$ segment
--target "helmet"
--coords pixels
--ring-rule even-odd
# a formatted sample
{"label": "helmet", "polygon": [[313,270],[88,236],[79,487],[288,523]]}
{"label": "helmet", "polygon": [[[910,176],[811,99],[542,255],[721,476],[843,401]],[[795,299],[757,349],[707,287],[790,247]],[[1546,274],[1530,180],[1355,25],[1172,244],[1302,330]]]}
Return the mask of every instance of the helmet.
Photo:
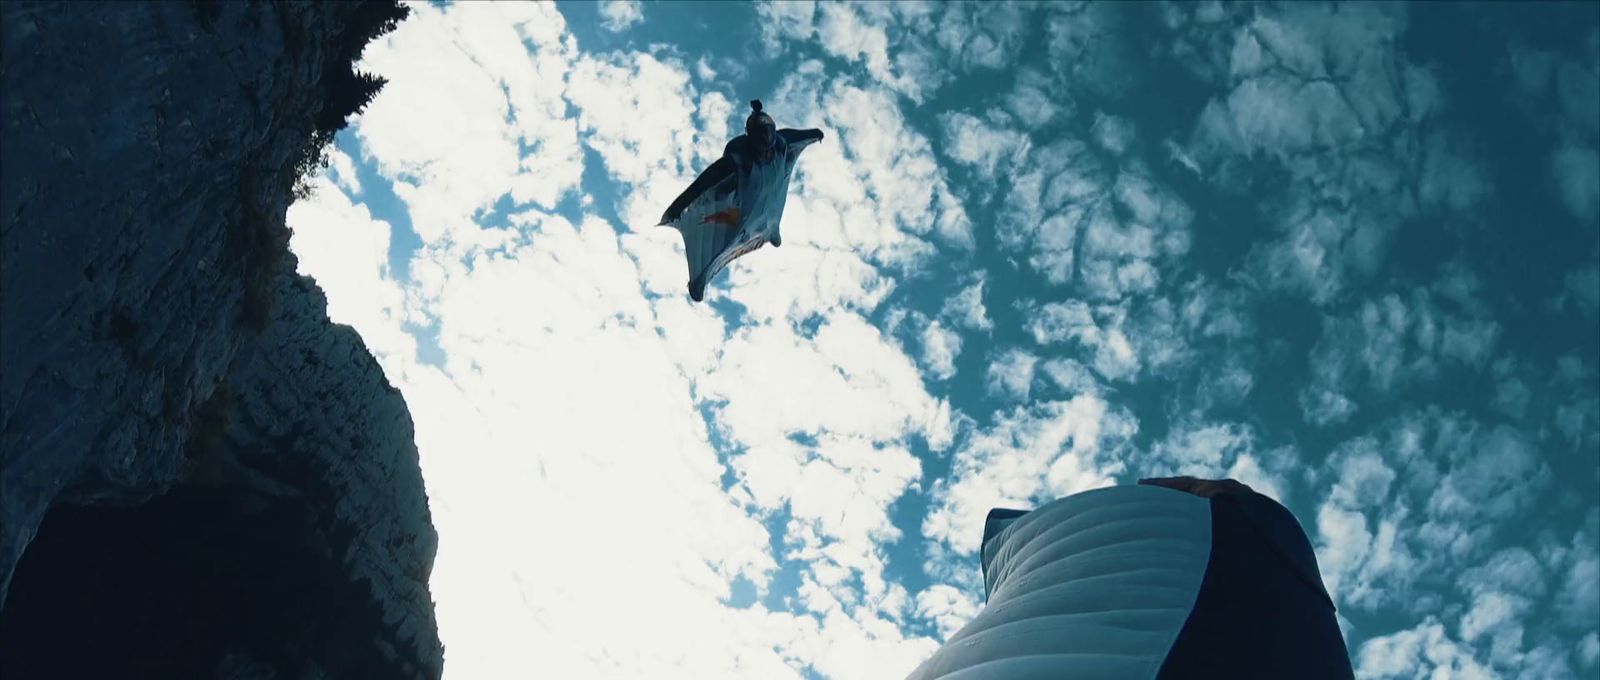
{"label": "helmet", "polygon": [[776,143],[776,128],[775,123],[771,117],[762,111],[762,104],[760,100],[751,100],[752,112],[746,121],[745,128],[746,133],[758,149],[771,149]]}

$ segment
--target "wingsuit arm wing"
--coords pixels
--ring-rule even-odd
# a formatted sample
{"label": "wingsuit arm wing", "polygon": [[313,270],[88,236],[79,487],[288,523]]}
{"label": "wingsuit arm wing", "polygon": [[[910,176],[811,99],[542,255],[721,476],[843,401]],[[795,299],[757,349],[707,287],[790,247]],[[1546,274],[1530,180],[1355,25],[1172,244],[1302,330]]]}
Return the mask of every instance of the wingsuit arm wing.
{"label": "wingsuit arm wing", "polygon": [[666,225],[678,219],[684,210],[691,203],[705,191],[735,172],[737,165],[736,161],[725,156],[713,163],[694,180],[685,191],[680,194],[668,207],[659,224]]}
{"label": "wingsuit arm wing", "polygon": [[822,140],[825,135],[820,129],[790,129],[786,128],[778,131],[779,135],[790,148],[795,151],[808,145]]}

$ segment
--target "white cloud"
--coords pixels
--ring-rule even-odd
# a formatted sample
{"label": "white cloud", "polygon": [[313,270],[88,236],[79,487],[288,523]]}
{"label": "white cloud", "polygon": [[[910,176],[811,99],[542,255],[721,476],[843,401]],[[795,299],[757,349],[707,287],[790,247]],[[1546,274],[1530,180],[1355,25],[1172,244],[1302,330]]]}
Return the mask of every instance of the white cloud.
{"label": "white cloud", "polygon": [[1153,476],[1168,476],[1178,474],[1208,478],[1218,477],[1230,463],[1241,454],[1249,453],[1254,448],[1253,435],[1248,428],[1226,423],[1189,423],[1175,426],[1165,439],[1152,450],[1150,457],[1159,463],[1151,471]]}
{"label": "white cloud", "polygon": [[921,528],[924,536],[947,545],[958,555],[971,555],[978,547],[985,515],[993,507],[1028,507],[1073,493],[1112,484],[1123,465],[1107,451],[1132,435],[1136,426],[1129,415],[1116,411],[1094,394],[1082,394],[1065,401],[1046,402],[995,413],[993,425],[973,433],[955,453],[950,478],[938,482],[933,490],[934,504]]}
{"label": "white cloud", "polygon": [[1018,70],[1013,88],[1006,96],[1005,103],[1007,108],[1028,130],[1037,130],[1047,124],[1061,114],[1070,112],[1070,103],[1065,101],[1053,87],[1048,76],[1036,70],[1024,67]]}
{"label": "white cloud", "polygon": [[[1445,277],[1430,287],[1413,288],[1406,297],[1393,293],[1362,302],[1348,317],[1326,318],[1322,334],[1308,357],[1313,379],[1298,395],[1307,421],[1319,425],[1342,423],[1357,407],[1349,396],[1356,387],[1368,387],[1380,394],[1394,394],[1408,387],[1437,377],[1442,370],[1452,365],[1483,369],[1499,338],[1500,326],[1486,316],[1476,293],[1476,278],[1466,274]],[[1441,299],[1455,304],[1440,305]]]}
{"label": "white cloud", "polygon": [[1254,13],[1249,23],[1236,32],[1231,48],[1227,93],[1208,102],[1194,131],[1188,151],[1198,167],[1224,187],[1243,187],[1251,173],[1250,158],[1273,159],[1288,188],[1263,205],[1263,214],[1279,229],[1279,238],[1254,245],[1248,266],[1255,281],[1267,288],[1300,293],[1319,305],[1331,304],[1351,286],[1374,276],[1386,256],[1394,227],[1420,212],[1443,213],[1464,222],[1491,188],[1481,165],[1456,138],[1430,124],[1446,105],[1430,69],[1409,64],[1397,47],[1406,25],[1404,12],[1396,7],[1371,5],[1347,11],[1309,2]]}
{"label": "white cloud", "polygon": [[946,300],[941,311],[941,316],[951,321],[960,327],[972,330],[990,330],[994,326],[988,317],[983,299],[986,279],[980,272],[976,280],[966,286],[957,294]]}
{"label": "white cloud", "polygon": [[763,38],[769,43],[780,43],[783,39],[816,43],[829,56],[862,66],[875,81],[919,104],[958,73],[978,69],[999,69],[1015,61],[1028,25],[1023,7],[1010,4],[991,4],[981,9],[961,3],[932,4],[920,3],[816,3],[804,2],[763,3],[757,7],[762,19]]}
{"label": "white cloud", "polygon": [[[940,405],[925,390],[912,360],[861,317],[842,313],[828,317],[812,337],[801,337],[790,329],[770,324],[742,328],[724,341],[717,370],[697,384],[703,399],[728,402],[719,411],[719,420],[737,439],[752,443],[793,433],[847,433],[872,442],[894,442],[912,434],[938,430]],[[764,379],[749,380],[750,375],[766,375]]]}
{"label": "white cloud", "polygon": [[1330,500],[1344,507],[1361,510],[1368,510],[1384,506],[1396,477],[1396,473],[1376,450],[1378,445],[1374,442],[1359,440],[1346,448],[1346,453],[1336,470],[1338,482],[1331,489]]}
{"label": "white cloud", "polygon": [[[878,243],[861,243],[878,248],[875,258],[887,263],[927,256],[928,248],[913,239],[936,235],[950,245],[968,249],[972,247],[971,227],[963,209],[955,199],[932,151],[932,144],[907,121],[895,99],[883,90],[863,89],[838,80],[818,98],[807,80],[792,77],[786,81],[779,101],[803,119],[813,119],[812,112],[822,114],[819,123],[834,135],[838,145],[817,150],[824,152],[801,163],[805,188],[816,192],[802,197],[828,198],[835,212],[852,218],[842,227],[847,233],[878,228]],[[851,213],[870,194],[873,213],[858,216]]]}
{"label": "white cloud", "polygon": [[940,121],[944,134],[945,153],[958,162],[973,167],[985,181],[993,181],[996,172],[1006,170],[1027,147],[1027,137],[1022,133],[992,124],[971,114],[963,112],[941,114]]}
{"label": "white cloud", "polygon": [[962,347],[961,336],[953,330],[945,327],[937,320],[932,320],[921,335],[923,346],[923,360],[935,378],[945,381],[956,374],[954,362]]}
{"label": "white cloud", "polygon": [[[931,651],[930,642],[903,637],[875,611],[893,607],[894,586],[883,585],[881,544],[897,535],[885,510],[919,475],[919,464],[904,448],[872,443],[935,427],[892,412],[905,398],[923,401],[926,421],[949,416],[923,394],[908,361],[860,321],[839,318],[806,342],[771,328],[731,339],[720,364],[698,363],[695,352],[723,341],[720,328],[697,336],[685,302],[674,297],[651,304],[639,297],[641,275],[608,224],[572,225],[556,217],[524,216],[525,235],[502,254],[473,256],[470,268],[449,265],[434,306],[449,364],[445,374],[417,368],[393,378],[412,404],[441,546],[433,582],[451,675],[498,674],[513,668],[585,677],[608,669],[657,677],[769,677],[787,675],[792,664],[812,665],[840,677],[904,670]],[[721,490],[722,473],[691,395],[695,369],[711,372],[697,383],[708,399],[728,398],[715,423],[736,441],[754,440],[734,463],[745,492],[759,508],[787,503],[800,526],[790,526],[798,549],[826,550],[807,562],[860,575],[866,590],[835,580],[827,590],[856,601],[827,614],[820,629],[808,616],[723,607],[728,581],[739,575],[764,588],[775,565],[766,530]],[[799,395],[808,387],[787,381],[833,355],[839,408],[825,414],[798,402],[786,408],[768,394],[730,394],[726,388],[753,385],[750,371],[793,363],[798,373],[770,377],[761,385]],[[776,454],[771,444],[794,429],[827,434],[811,452]],[[619,611],[640,598],[663,604],[674,620]],[[793,417],[770,420],[736,407],[752,398]],[[549,546],[584,556],[582,560],[547,560]],[[578,594],[602,590],[618,597],[597,602]],[[515,654],[531,644],[547,651],[534,658]],[[860,354],[862,339],[880,345],[878,353]],[[596,495],[629,498],[627,503],[594,502]],[[666,341],[656,325],[671,322],[674,331]],[[773,353],[785,343],[797,343],[789,356]],[[629,427],[613,426],[624,413]]]}
{"label": "white cloud", "polygon": [[[889,521],[888,508],[921,474],[920,461],[903,448],[876,446],[857,438],[831,435],[821,439],[801,467],[793,486],[785,490],[792,518],[786,530],[786,559],[808,565],[806,579],[828,593],[824,600],[808,604],[813,612],[824,613],[831,607],[817,602],[832,602],[865,613],[898,616],[898,609],[882,605],[862,607],[896,590],[883,579],[884,559],[881,543],[898,539],[901,532]],[[853,575],[861,580],[859,585],[850,580]]]}
{"label": "white cloud", "polygon": [[[786,238],[783,250],[763,249],[734,263],[714,286],[713,298],[724,296],[743,305],[753,320],[758,322],[776,319],[802,319],[837,308],[866,311],[877,308],[896,286],[896,280],[845,248],[832,244],[820,247],[809,245],[791,247],[789,237],[798,243],[827,236],[822,231],[836,224],[817,219],[796,208],[792,199],[784,220],[786,225],[793,219],[798,228],[785,228]],[[680,255],[676,262],[674,294],[682,294],[686,274],[682,272],[683,262]],[[810,234],[802,236],[795,233],[809,230]]]}
{"label": "white cloud", "polygon": [[1427,135],[1422,167],[1417,182],[1418,197],[1423,208],[1449,208],[1460,214],[1473,209],[1490,191],[1490,184],[1485,171],[1476,161],[1461,152],[1465,147],[1462,141],[1435,129]]}
{"label": "white cloud", "polygon": [[901,640],[893,620],[873,616],[853,615],[838,607],[828,606],[820,619],[798,618],[798,625],[791,626],[786,637],[795,642],[784,647],[785,654],[797,658],[816,659],[815,668],[825,678],[875,678],[903,676],[936,649],[938,643],[928,638]]}
{"label": "white cloud", "polygon": [[828,53],[848,60],[865,62],[868,71],[880,81],[902,91],[911,90],[915,92],[916,85],[902,76],[893,72],[888,53],[889,40],[885,23],[886,12],[873,12],[870,6],[865,8],[837,3],[824,3],[819,6],[817,33],[822,46]]}
{"label": "white cloud", "polygon": [[718,72],[712,65],[709,58],[703,56],[695,63],[695,75],[702,81],[715,81],[718,77]]}
{"label": "white cloud", "polygon": [[1569,296],[1576,301],[1578,308],[1591,316],[1600,310],[1600,265],[1592,263],[1575,271],[1569,272],[1565,280],[1565,287],[1564,296]]}
{"label": "white cloud", "polygon": [[[742,116],[735,111],[735,103],[731,101],[722,93],[714,91],[702,94],[695,98],[697,129],[708,131],[728,130],[730,135],[736,130],[742,129],[739,120]],[[725,141],[715,134],[701,134],[695,146],[696,157],[700,159],[713,159],[719,157],[725,148]]]}
{"label": "white cloud", "polygon": [[[650,309],[639,296],[639,276],[610,226],[593,220],[576,226],[553,216],[523,215],[517,219],[524,233],[500,253],[471,255],[467,266],[441,261],[446,274],[433,307],[447,359],[445,372],[417,369],[393,378],[411,403],[441,546],[432,581],[450,674],[467,676],[521,671],[590,676],[604,667],[657,676],[737,676],[788,671],[774,652],[772,613],[726,608],[727,582],[740,575],[762,585],[775,566],[764,527],[721,492],[721,470],[684,376],[662,344]],[[664,604],[672,622],[646,612],[624,612],[636,597]],[[708,634],[729,646],[712,649],[683,637]],[[548,560],[551,545],[584,560]],[[598,588],[615,596],[597,600],[580,595]],[[599,489],[604,497],[631,499],[629,503],[595,502]],[[531,645],[543,650],[537,657],[517,654]],[[430,250],[427,257],[452,258],[446,251]],[[629,426],[614,427],[620,413]],[[546,293],[530,299],[528,289]]]}
{"label": "white cloud", "polygon": [[[1233,75],[1236,80],[1261,81],[1260,86],[1276,89],[1290,84],[1272,77],[1278,73],[1305,84],[1289,96],[1300,97],[1301,106],[1260,110],[1267,115],[1250,120],[1245,126],[1268,124],[1284,135],[1269,143],[1279,145],[1285,140],[1306,141],[1319,137],[1330,142],[1346,136],[1371,134],[1388,125],[1401,113],[1399,78],[1389,78],[1397,64],[1386,59],[1394,40],[1405,28],[1404,13],[1388,7],[1369,7],[1353,12],[1338,11],[1326,6],[1299,6],[1259,15],[1239,35],[1233,54]],[[1274,96],[1279,103],[1291,100]],[[1309,106],[1313,101],[1325,106]],[[1331,94],[1337,101],[1325,100]]]}
{"label": "white cloud", "polygon": [[[384,90],[354,122],[363,148],[408,207],[414,229],[426,244],[446,239],[471,244],[481,237],[471,218],[508,194],[515,201],[550,207],[578,186],[582,162],[572,121],[562,120],[564,81],[575,47],[563,34],[565,23],[552,5],[480,3],[445,10],[428,5],[413,5],[411,18],[366,48],[361,67],[390,78]],[[533,148],[526,157],[519,156],[519,143]],[[531,55],[523,40],[535,45]]]}
{"label": "white cloud", "polygon": [[1538,490],[1549,482],[1549,471],[1525,435],[1508,427],[1500,426],[1478,434],[1468,450],[1443,452],[1452,465],[1439,484],[1435,487],[1427,505],[1430,515],[1444,519],[1479,520],[1506,520],[1532,503]]}
{"label": "white cloud", "polygon": [[1173,425],[1166,437],[1152,447],[1148,454],[1138,460],[1138,476],[1161,476],[1184,475],[1210,479],[1229,478],[1243,482],[1259,492],[1286,503],[1289,484],[1276,470],[1283,467],[1284,460],[1293,460],[1292,450],[1257,452],[1254,429],[1243,424],[1220,422],[1205,422],[1195,418],[1188,418]]}
{"label": "white cloud", "polygon": [[1321,204],[1311,194],[1294,195],[1292,206],[1282,211],[1277,220],[1282,227],[1283,237],[1277,241],[1259,244],[1253,248],[1250,265],[1267,288],[1302,293],[1319,306],[1334,301],[1350,284],[1372,274],[1388,247],[1389,232],[1365,216],[1337,212]]}
{"label": "white cloud", "polygon": [[1571,675],[1571,667],[1564,654],[1566,645],[1537,630],[1543,617],[1534,616],[1535,609],[1548,592],[1547,571],[1541,560],[1524,548],[1510,547],[1496,552],[1485,564],[1466,570],[1458,581],[1469,604],[1458,620],[1459,638],[1474,647],[1479,657],[1499,673],[1541,677],[1559,677]]}
{"label": "white cloud", "polygon": [[[837,314],[826,319],[812,337],[797,336],[789,326],[766,325],[742,329],[725,341],[716,369],[695,384],[702,398],[723,404],[716,410],[716,426],[732,447],[744,450],[732,463],[755,502],[766,508],[786,503],[794,518],[785,529],[786,559],[807,565],[807,580],[815,585],[807,606],[826,619],[847,613],[851,620],[876,617],[874,599],[893,589],[883,583],[884,557],[881,545],[899,537],[887,509],[921,477],[920,463],[899,442],[916,435],[936,450],[948,444],[948,406],[928,396],[910,358],[876,329],[855,315]],[[873,673],[861,655],[890,653],[877,647],[849,652],[830,646],[816,666],[843,678]],[[900,636],[879,632],[874,639],[898,649]],[[917,660],[930,649],[886,658]],[[795,446],[791,436],[813,437],[815,444]],[[858,642],[842,639],[838,644],[852,646]]]}
{"label": "white cloud", "polygon": [[1281,461],[1294,461],[1291,450],[1277,450],[1263,456],[1250,453],[1239,453],[1222,477],[1237,480],[1249,486],[1257,492],[1277,500],[1286,505],[1291,502],[1288,481],[1281,475],[1263,466],[1264,459],[1271,463],[1277,463],[1277,467],[1286,467]]}
{"label": "white cloud", "polygon": [[1594,451],[1600,439],[1600,430],[1597,426],[1600,422],[1600,398],[1592,392],[1586,395],[1576,395],[1570,400],[1557,406],[1551,419],[1556,430],[1576,449]]}
{"label": "white cloud", "polygon": [[761,14],[761,24],[764,42],[773,42],[779,37],[805,41],[815,36],[815,19],[817,3],[813,0],[795,0],[791,2],[774,2],[757,5],[757,9]]}
{"label": "white cloud", "polygon": [[[1365,450],[1374,443],[1361,442],[1347,448],[1346,459],[1338,464],[1344,473],[1334,485],[1329,500],[1320,507],[1316,517],[1317,553],[1326,587],[1338,602],[1370,606],[1380,597],[1381,586],[1375,584],[1391,574],[1402,577],[1410,576],[1414,559],[1407,550],[1395,551],[1395,531],[1400,522],[1410,516],[1409,508],[1402,503],[1379,520],[1377,528],[1381,538],[1376,537],[1366,513],[1387,503],[1389,486],[1396,474],[1379,456]],[[1395,591],[1403,593],[1405,584],[1396,579],[1388,586]]]}
{"label": "white cloud", "polygon": [[1190,153],[1171,139],[1164,141],[1163,145],[1168,159],[1176,163],[1197,177],[1202,176],[1203,170],[1199,164]]}
{"label": "white cloud", "polygon": [[1509,61],[1518,96],[1513,100],[1534,101],[1542,100],[1548,94],[1554,71],[1554,55],[1548,52],[1519,45],[1511,45],[1508,51]]}
{"label": "white cloud", "polygon": [[1376,678],[1391,678],[1412,677],[1421,664],[1422,645],[1427,636],[1444,634],[1442,627],[1435,622],[1415,629],[1369,639],[1355,652],[1356,668],[1361,677]]}
{"label": "white cloud", "polygon": [[943,13],[938,19],[935,40],[958,65],[967,68],[1001,69],[1015,62],[1029,19],[1023,6],[1015,3],[994,3],[982,8],[968,3],[949,3],[942,5]]}
{"label": "white cloud", "polygon": [[989,361],[987,376],[987,388],[990,395],[997,395],[1015,401],[1027,401],[1038,357],[1024,350],[1013,348],[1000,353]]}
{"label": "white cloud", "polygon": [[1125,315],[1121,309],[1108,307],[1092,308],[1079,300],[1060,303],[1049,303],[1039,306],[1024,302],[1021,307],[1029,319],[1025,328],[1039,345],[1048,346],[1072,340],[1092,354],[1090,365],[1102,376],[1110,380],[1125,380],[1133,378],[1140,368],[1139,358],[1121,325]]}
{"label": "white cloud", "polygon": [[1561,135],[1570,140],[1585,142],[1592,148],[1600,136],[1600,60],[1594,56],[1600,52],[1600,42],[1595,31],[1591,30],[1582,49],[1586,52],[1587,59],[1582,58],[1563,61],[1555,68],[1555,91],[1563,117]]}
{"label": "white cloud", "polygon": [[1070,396],[1082,393],[1098,394],[1101,390],[1099,382],[1089,370],[1079,362],[1071,359],[1051,358],[1041,363],[1039,369],[1059,387]]}
{"label": "white cloud", "polygon": [[1247,9],[1212,1],[1168,6],[1162,16],[1164,23],[1175,30],[1170,48],[1174,60],[1199,82],[1214,85],[1225,82],[1230,72],[1230,55],[1235,45],[1235,19],[1240,18]]}
{"label": "white cloud", "polygon": [[1187,228],[1193,212],[1179,199],[1140,174],[1124,171],[1119,174],[1114,185],[1110,187],[1108,197],[1132,216],[1131,220],[1117,222],[1110,199],[1101,204],[1085,225],[1079,249],[1079,279],[1090,296],[1100,299],[1116,300],[1130,294],[1152,292],[1160,281],[1159,268],[1154,261],[1160,256],[1181,256],[1188,248]]}
{"label": "white cloud", "polygon": [[1199,329],[1194,327],[1193,320],[1170,298],[1162,296],[1132,304],[1126,331],[1142,363],[1151,374],[1172,374],[1192,364],[1197,354],[1189,342]]}
{"label": "white cloud", "polygon": [[1253,448],[1253,436],[1248,429],[1232,424],[1215,423],[1176,427],[1152,453],[1152,457],[1163,464],[1153,470],[1156,476],[1171,476],[1168,472],[1205,478],[1216,478],[1224,471],[1225,460],[1230,462],[1241,454],[1250,452]]}
{"label": "white cloud", "polygon": [[[291,204],[285,220],[292,233],[290,247],[298,256],[298,272],[312,276],[327,295],[329,317],[356,328],[369,348],[390,371],[398,370],[399,366],[416,360],[417,342],[401,328],[408,320],[405,308],[405,294],[389,270],[390,224],[373,218],[364,205],[355,205],[324,176],[314,180],[315,192],[311,198]],[[353,176],[335,167],[338,176]]]}
{"label": "white cloud", "polygon": [[[1025,158],[1011,175],[996,229],[1003,248],[1026,254],[1028,264],[1054,284],[1078,283],[1086,297],[1097,300],[1118,300],[1128,295],[1151,292],[1160,281],[1161,260],[1186,254],[1189,244],[1188,228],[1194,213],[1176,193],[1153,181],[1139,159],[1131,159],[1120,168],[1109,165],[1104,154],[1082,142],[1068,138],[1045,145],[1029,146]],[[1100,129],[1103,137],[1120,139],[1130,132],[1112,132],[1120,125],[1106,122]]]}
{"label": "white cloud", "polygon": [[1027,159],[1011,179],[997,227],[1001,243],[1011,249],[1031,253],[1027,262],[1036,270],[1046,275],[1054,283],[1065,283],[1074,273],[1074,255],[1078,232],[1094,212],[1094,198],[1103,192],[1104,172],[1081,143],[1065,141],[1031,149]]}
{"label": "white cloud", "polygon": [[[1362,135],[1360,124],[1334,84],[1326,81],[1308,82],[1302,79],[1278,75],[1264,75],[1243,80],[1225,99],[1208,106],[1201,118],[1202,130],[1216,142],[1245,153],[1262,151],[1286,158],[1289,153],[1316,147],[1338,147]],[[1242,45],[1253,41],[1248,36],[1241,39]]]}
{"label": "white cloud", "polygon": [[980,606],[968,593],[946,584],[936,584],[918,594],[916,600],[917,614],[925,619],[934,621],[941,639],[947,639],[968,622],[978,613]]}
{"label": "white cloud", "polygon": [[1254,390],[1256,382],[1255,376],[1238,353],[1228,355],[1224,361],[1207,367],[1202,370],[1202,385],[1206,387],[1196,394],[1196,406],[1201,409],[1242,403]]}
{"label": "white cloud", "polygon": [[[689,85],[689,75],[683,65],[645,53],[618,53],[603,57],[586,56],[577,60],[569,77],[568,96],[577,110],[578,128],[585,134],[584,144],[598,153],[609,173],[626,193],[621,199],[621,215],[634,230],[644,230],[657,223],[662,207],[672,201],[698,170],[696,162],[707,164],[714,158],[706,158],[704,152],[713,148],[719,156],[721,151],[714,141],[698,147],[696,143],[696,93]],[[720,131],[711,130],[710,138],[720,137]]]}
{"label": "white cloud", "polygon": [[1512,419],[1520,420],[1526,415],[1532,394],[1524,380],[1514,374],[1515,363],[1507,357],[1494,363],[1494,372],[1497,380],[1493,403],[1496,409]]}
{"label": "white cloud", "polygon": [[[1474,597],[1498,591],[1521,598],[1537,597],[1543,591],[1524,551],[1507,547],[1491,558],[1489,545],[1510,518],[1528,510],[1550,483],[1550,472],[1524,434],[1503,426],[1489,427],[1458,417],[1429,412],[1395,419],[1381,429],[1382,436],[1361,437],[1339,445],[1325,466],[1333,484],[1316,517],[1318,558],[1330,593],[1344,606],[1368,610],[1397,606],[1418,613],[1456,589]],[[1474,630],[1487,631],[1506,601],[1485,601],[1484,609],[1474,617]],[[1461,564],[1485,565],[1461,574]]]}
{"label": "white cloud", "polygon": [[1120,156],[1127,151],[1136,139],[1137,134],[1133,123],[1128,119],[1112,115],[1108,115],[1103,112],[1096,112],[1095,119],[1091,133],[1101,148],[1114,156]]}
{"label": "white cloud", "polygon": [[1513,622],[1525,615],[1529,607],[1529,602],[1525,599],[1498,592],[1486,592],[1474,598],[1471,608],[1461,617],[1460,628],[1460,635],[1463,640],[1470,643],[1485,635],[1509,627],[1515,627],[1517,638],[1521,638],[1521,627]]}
{"label": "white cloud", "polygon": [[608,31],[617,32],[625,30],[633,25],[643,21],[643,3],[639,0],[604,0],[599,7],[600,14],[602,18],[602,24]]}
{"label": "white cloud", "polygon": [[1250,302],[1240,288],[1221,288],[1211,281],[1204,278],[1197,278],[1185,284],[1181,292],[1175,295],[1174,299],[1183,301],[1178,306],[1183,326],[1203,338],[1217,338],[1234,341],[1247,339],[1257,333],[1256,324]]}
{"label": "white cloud", "polygon": [[1558,611],[1566,624],[1578,630],[1588,627],[1593,630],[1600,618],[1600,551],[1593,538],[1581,534],[1573,538],[1560,589],[1555,599]]}
{"label": "white cloud", "polygon": [[1556,151],[1551,158],[1552,170],[1564,204],[1573,215],[1582,221],[1592,223],[1600,216],[1600,153],[1592,147],[1567,146]]}
{"label": "white cloud", "polygon": [[1409,678],[1427,674],[1437,678],[1494,678],[1496,674],[1475,659],[1471,649],[1450,638],[1441,623],[1435,617],[1428,617],[1415,627],[1395,633],[1370,639],[1360,647],[1356,655],[1356,676],[1366,678]]}
{"label": "white cloud", "polygon": [[333,181],[352,198],[359,198],[361,193],[361,186],[352,159],[340,149],[331,146],[327,151],[329,165]]}
{"label": "white cloud", "polygon": [[1084,4],[1053,3],[1046,5],[1047,15],[1040,21],[1046,33],[1046,47],[1050,64],[1059,87],[1069,84],[1101,99],[1116,101],[1122,100],[1142,71],[1132,62],[1134,55],[1124,28],[1125,15],[1121,9],[1111,4],[1091,3]]}

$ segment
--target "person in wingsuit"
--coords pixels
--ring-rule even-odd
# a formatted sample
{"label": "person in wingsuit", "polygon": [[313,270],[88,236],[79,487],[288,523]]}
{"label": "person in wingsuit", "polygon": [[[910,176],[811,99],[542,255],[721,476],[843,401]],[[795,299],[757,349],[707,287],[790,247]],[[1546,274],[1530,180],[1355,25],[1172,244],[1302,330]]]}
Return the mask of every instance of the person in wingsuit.
{"label": "person in wingsuit", "polygon": [[1029,511],[996,508],[986,518],[980,553],[986,600],[984,608],[910,675],[911,680],[967,680],[1188,678],[1349,679],[1354,674],[1332,601],[1323,584],[1313,549],[1296,518],[1283,505],[1237,481],[1174,477],[1141,480],[1139,484],[1095,489],[1061,498]]}
{"label": "person in wingsuit", "polygon": [[790,182],[800,151],[825,137],[821,129],[778,129],[772,117],[764,111],[760,100],[753,100],[744,133],[727,143],[722,157],[707,168],[667,208],[659,224],[677,229],[684,239],[689,273],[688,290],[693,301],[703,301],[706,284],[731,262],[768,243],[778,248],[783,243],[779,227]]}

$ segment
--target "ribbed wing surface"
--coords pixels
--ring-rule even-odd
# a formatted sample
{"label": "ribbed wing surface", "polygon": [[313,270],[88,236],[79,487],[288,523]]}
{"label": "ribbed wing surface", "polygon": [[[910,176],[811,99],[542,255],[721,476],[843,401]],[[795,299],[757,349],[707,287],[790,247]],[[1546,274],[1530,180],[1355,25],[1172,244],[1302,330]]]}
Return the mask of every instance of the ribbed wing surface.
{"label": "ribbed wing surface", "polygon": [[676,221],[668,224],[679,231],[684,241],[690,281],[689,286],[691,297],[698,302],[703,299],[705,285],[733,260],[758,248],[765,243],[765,234],[751,232],[745,228],[746,220],[741,208],[738,175],[731,175],[709,189],[693,200]]}

